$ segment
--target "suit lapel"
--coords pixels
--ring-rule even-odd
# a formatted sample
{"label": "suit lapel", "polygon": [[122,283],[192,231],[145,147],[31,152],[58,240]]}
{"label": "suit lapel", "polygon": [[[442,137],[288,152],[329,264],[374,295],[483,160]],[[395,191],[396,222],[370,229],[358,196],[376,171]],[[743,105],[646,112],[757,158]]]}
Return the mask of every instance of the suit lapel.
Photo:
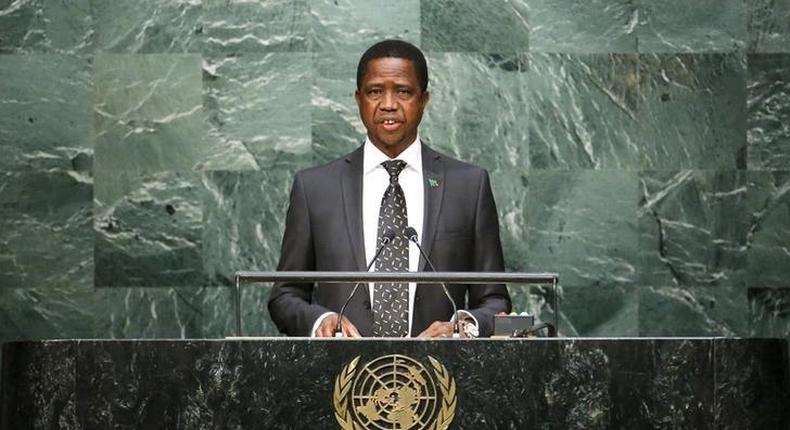
{"label": "suit lapel", "polygon": [[347,229],[352,247],[353,257],[359,271],[364,271],[366,266],[365,261],[362,224],[362,181],[363,159],[363,149],[361,147],[351,153],[346,158],[346,167],[341,175],[341,183],[343,198],[344,209],[346,220]]}
{"label": "suit lapel", "polygon": [[[441,159],[441,155],[431,149],[423,142],[422,147],[423,179],[424,181],[424,221],[422,239],[421,244],[427,255],[430,256],[434,237],[438,223],[445,188],[444,167]],[[425,272],[427,262],[422,259],[418,269]]]}

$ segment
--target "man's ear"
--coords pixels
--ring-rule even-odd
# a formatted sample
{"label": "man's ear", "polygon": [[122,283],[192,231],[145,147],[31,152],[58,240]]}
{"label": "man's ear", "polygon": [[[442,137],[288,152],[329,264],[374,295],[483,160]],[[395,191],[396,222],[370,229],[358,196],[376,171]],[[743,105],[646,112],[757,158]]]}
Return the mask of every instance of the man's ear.
{"label": "man's ear", "polygon": [[423,109],[428,106],[430,99],[431,93],[427,90],[422,94],[423,100]]}
{"label": "man's ear", "polygon": [[356,91],[355,89],[354,96],[355,100],[359,106],[360,100],[360,96],[359,89],[357,89]]}

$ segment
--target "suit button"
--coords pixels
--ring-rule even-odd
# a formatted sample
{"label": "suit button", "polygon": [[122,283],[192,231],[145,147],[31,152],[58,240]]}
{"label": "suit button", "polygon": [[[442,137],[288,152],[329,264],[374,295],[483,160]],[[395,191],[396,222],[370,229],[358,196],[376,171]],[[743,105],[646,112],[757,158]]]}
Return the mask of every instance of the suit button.
{"label": "suit button", "polygon": [[415,303],[420,301],[421,300],[421,296],[416,296],[414,300],[415,302]]}
{"label": "suit button", "polygon": [[366,310],[370,310],[371,308],[371,303],[369,301],[365,301],[363,305],[363,306]]}

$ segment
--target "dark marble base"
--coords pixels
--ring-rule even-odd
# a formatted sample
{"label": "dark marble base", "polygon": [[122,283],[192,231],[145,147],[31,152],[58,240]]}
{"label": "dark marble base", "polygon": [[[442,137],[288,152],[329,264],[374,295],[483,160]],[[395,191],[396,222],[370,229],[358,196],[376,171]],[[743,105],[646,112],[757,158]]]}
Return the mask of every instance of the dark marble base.
{"label": "dark marble base", "polygon": [[427,364],[429,355],[443,363],[457,384],[458,410],[451,428],[466,429],[637,429],[660,428],[703,429],[788,429],[790,384],[787,341],[774,339],[677,338],[601,339],[482,340],[465,341],[373,340],[349,341],[274,338],[261,340],[115,341],[58,341],[9,343],[3,346],[2,410],[0,429],[58,428],[63,429],[338,429],[332,400],[335,377],[357,355],[362,363],[387,354],[402,354]]}

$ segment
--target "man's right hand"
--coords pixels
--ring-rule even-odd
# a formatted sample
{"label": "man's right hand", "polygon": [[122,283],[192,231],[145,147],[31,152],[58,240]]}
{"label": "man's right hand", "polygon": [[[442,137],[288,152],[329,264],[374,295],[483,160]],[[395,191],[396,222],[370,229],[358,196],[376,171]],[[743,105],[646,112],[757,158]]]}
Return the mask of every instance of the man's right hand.
{"label": "man's right hand", "polygon": [[[335,331],[338,319],[338,314],[332,314],[327,316],[321,322],[315,332],[315,337],[335,337]],[[342,331],[345,337],[356,338],[362,337],[361,336],[356,328],[344,315],[342,325]]]}

